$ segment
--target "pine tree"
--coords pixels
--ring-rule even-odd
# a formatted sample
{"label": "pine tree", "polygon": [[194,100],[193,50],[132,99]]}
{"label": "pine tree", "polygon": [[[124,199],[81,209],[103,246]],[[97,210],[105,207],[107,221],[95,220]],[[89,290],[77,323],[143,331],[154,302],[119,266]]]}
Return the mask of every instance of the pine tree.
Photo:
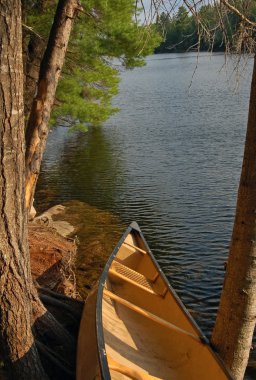
{"label": "pine tree", "polygon": [[[94,0],[86,1],[82,0],[81,4],[84,10],[76,20],[71,37],[64,67],[57,91],[55,105],[51,121],[52,125],[58,121],[67,125],[71,125],[76,128],[86,129],[86,125],[99,125],[109,117],[112,113],[118,110],[111,105],[111,98],[118,93],[119,76],[121,67],[131,69],[138,66],[144,65],[144,59],[147,55],[151,54],[160,41],[160,37],[153,26],[143,26],[136,22],[135,11],[139,17],[140,10],[136,10],[136,2],[132,0],[121,0],[117,2],[113,0],[106,1],[102,0]],[[44,1],[32,2],[32,8],[29,0],[24,3],[24,9],[26,17],[26,23],[46,41],[52,21],[56,1],[46,0]],[[32,39],[37,39],[36,46],[40,42],[33,34],[27,37],[27,45]]]}

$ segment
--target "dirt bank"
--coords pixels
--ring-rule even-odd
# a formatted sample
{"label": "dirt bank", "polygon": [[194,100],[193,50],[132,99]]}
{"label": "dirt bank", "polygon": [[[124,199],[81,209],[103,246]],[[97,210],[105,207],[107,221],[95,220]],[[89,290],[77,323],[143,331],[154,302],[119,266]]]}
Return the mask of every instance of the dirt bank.
{"label": "dirt bank", "polygon": [[40,286],[71,297],[77,297],[76,285],[76,281],[74,273],[74,267],[77,248],[73,240],[65,238],[58,233],[54,228],[33,222],[29,224],[29,247],[30,251],[32,276]]}

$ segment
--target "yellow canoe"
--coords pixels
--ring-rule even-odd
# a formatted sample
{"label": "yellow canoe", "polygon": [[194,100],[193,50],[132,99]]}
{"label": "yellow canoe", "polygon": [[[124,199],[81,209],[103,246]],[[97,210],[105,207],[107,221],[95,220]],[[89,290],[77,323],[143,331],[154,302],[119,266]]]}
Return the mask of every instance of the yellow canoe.
{"label": "yellow canoe", "polygon": [[77,380],[130,380],[221,380],[233,378],[200,330],[168,282],[154,258],[137,224],[133,222],[124,234],[110,257],[101,276],[97,288],[91,293],[86,302],[81,322],[78,342],[77,365]]}

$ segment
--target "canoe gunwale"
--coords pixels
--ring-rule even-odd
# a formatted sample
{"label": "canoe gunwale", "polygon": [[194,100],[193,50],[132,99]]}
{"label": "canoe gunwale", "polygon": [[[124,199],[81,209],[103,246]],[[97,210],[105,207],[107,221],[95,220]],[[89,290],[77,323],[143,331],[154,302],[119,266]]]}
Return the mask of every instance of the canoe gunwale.
{"label": "canoe gunwale", "polygon": [[122,245],[128,234],[132,231],[133,227],[132,228],[133,223],[131,223],[117,244],[109,258],[100,277],[98,287],[96,306],[96,332],[98,343],[98,352],[100,369],[101,375],[103,380],[111,380],[111,378],[106,355],[104,335],[103,331],[102,310],[102,306],[103,292],[108,275],[110,267],[114,259]]}
{"label": "canoe gunwale", "polygon": [[128,235],[134,230],[139,234],[153,263],[166,285],[168,290],[172,293],[175,300],[184,313],[196,330],[202,343],[208,345],[211,350],[213,355],[222,368],[228,379],[234,380],[234,378],[230,371],[225,365],[210,342],[203,333],[193,318],[189,313],[175,291],[170,284],[153,255],[137,223],[133,221],[126,230],[117,244],[109,258],[100,277],[98,285],[96,305],[96,329],[97,343],[99,363],[102,380],[111,380],[111,377],[109,369],[105,347],[102,316],[102,304],[104,287],[109,273],[109,269],[118,252]]}

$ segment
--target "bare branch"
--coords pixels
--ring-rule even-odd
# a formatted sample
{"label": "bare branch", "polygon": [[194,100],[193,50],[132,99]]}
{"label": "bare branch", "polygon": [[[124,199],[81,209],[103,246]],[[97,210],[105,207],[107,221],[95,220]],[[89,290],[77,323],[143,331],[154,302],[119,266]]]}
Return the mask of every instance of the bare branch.
{"label": "bare branch", "polygon": [[230,11],[234,13],[239,17],[241,18],[241,20],[245,22],[254,27],[256,27],[256,23],[250,20],[235,7],[230,4],[227,0],[220,0],[220,2],[224,4]]}
{"label": "bare branch", "polygon": [[22,23],[22,27],[30,33],[38,37],[39,39],[44,40],[44,38],[33,29],[33,28],[26,25]]}

